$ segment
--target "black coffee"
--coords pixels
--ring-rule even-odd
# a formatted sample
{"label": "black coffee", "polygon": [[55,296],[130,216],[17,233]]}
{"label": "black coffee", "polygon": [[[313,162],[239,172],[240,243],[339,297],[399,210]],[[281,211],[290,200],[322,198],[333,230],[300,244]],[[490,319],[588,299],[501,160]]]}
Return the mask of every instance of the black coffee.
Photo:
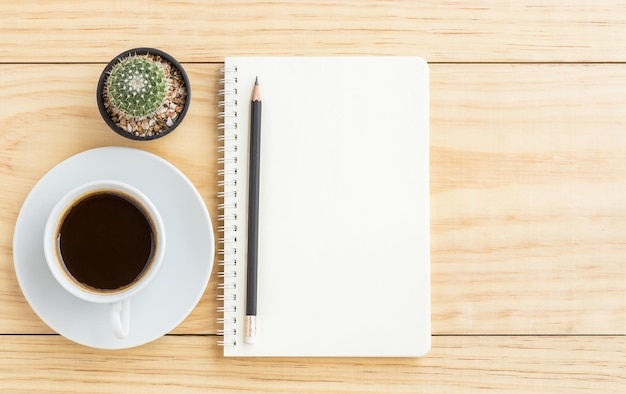
{"label": "black coffee", "polygon": [[154,231],[147,215],[135,202],[119,194],[112,192],[101,192],[82,199],[67,212],[59,229],[58,243],[61,259],[70,275],[77,281],[90,288],[106,290],[110,291],[127,287],[140,278],[150,263],[155,247]]}

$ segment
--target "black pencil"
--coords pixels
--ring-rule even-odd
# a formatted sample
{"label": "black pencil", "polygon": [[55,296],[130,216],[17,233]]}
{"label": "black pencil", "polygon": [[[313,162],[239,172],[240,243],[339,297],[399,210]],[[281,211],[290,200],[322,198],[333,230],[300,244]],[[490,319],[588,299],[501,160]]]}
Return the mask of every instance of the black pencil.
{"label": "black pencil", "polygon": [[245,336],[245,343],[251,343],[256,342],[257,327],[256,323],[257,307],[257,277],[258,255],[258,233],[260,166],[261,130],[261,105],[262,105],[257,77],[253,89],[251,105],[250,130],[249,177],[248,225],[247,270],[246,301],[246,314],[245,323],[246,327]]}

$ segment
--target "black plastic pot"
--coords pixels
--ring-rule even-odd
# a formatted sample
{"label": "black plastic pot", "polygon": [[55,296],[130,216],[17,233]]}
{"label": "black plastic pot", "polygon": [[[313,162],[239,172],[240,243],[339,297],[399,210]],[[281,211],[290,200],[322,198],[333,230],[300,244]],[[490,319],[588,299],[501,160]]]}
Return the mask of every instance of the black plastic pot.
{"label": "black plastic pot", "polygon": [[[189,79],[187,74],[180,63],[170,55],[160,50],[152,48],[142,48],[131,49],[121,53],[109,62],[101,74],[97,86],[97,100],[98,108],[103,119],[110,128],[118,134],[129,139],[145,141],[157,139],[169,134],[182,122],[188,110],[190,104],[191,94]],[[184,108],[174,121],[173,125],[164,131],[160,133],[149,136],[136,136],[122,129],[115,124],[110,117],[104,105],[104,85],[111,69],[119,62],[129,56],[134,54],[139,55],[151,54],[159,56],[169,62],[179,70],[184,82],[186,89],[186,96]]]}

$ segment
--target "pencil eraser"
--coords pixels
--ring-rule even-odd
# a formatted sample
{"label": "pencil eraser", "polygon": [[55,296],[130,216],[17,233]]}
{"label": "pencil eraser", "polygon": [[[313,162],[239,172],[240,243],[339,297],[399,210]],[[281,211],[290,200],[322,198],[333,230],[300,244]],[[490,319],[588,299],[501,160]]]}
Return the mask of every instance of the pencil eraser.
{"label": "pencil eraser", "polygon": [[244,343],[252,344],[256,343],[256,336],[246,336],[244,340],[246,342]]}

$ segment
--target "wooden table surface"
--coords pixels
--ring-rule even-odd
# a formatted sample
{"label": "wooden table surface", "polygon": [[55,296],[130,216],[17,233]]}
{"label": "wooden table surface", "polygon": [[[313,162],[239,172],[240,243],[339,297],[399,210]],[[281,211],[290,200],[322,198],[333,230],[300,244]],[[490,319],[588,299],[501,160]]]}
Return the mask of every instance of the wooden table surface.
{"label": "wooden table surface", "polygon": [[[324,2],[256,1],[20,1],[4,1],[0,18],[0,252],[0,392],[181,392],[238,391],[261,392],[515,392],[626,392],[626,1],[466,1],[328,1]],[[182,170],[199,190],[216,224],[217,91],[220,65],[226,55],[420,55],[431,64],[432,351],[421,359],[222,358],[218,342],[216,267],[205,293],[189,317],[169,334],[141,347],[115,351],[97,350],[78,345],[54,333],[34,313],[20,290],[14,269],[12,251],[13,230],[21,204],[40,177],[65,158],[90,148],[114,145],[136,147],[161,155]],[[131,142],[111,132],[100,118],[95,101],[96,82],[106,63],[121,51],[140,46],[157,47],[180,59],[192,79],[192,103],[186,119],[173,134],[155,142]]]}

